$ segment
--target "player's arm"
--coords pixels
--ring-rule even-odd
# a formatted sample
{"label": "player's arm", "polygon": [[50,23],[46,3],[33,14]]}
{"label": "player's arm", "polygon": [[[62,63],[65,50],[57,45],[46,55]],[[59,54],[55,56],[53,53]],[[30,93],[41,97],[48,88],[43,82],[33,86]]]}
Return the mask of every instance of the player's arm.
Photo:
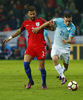
{"label": "player's arm", "polygon": [[18,29],[15,33],[8,38],[6,38],[3,42],[5,43],[9,41],[13,38],[17,36],[22,33],[21,29]]}
{"label": "player's arm", "polygon": [[39,33],[37,32],[43,28],[49,27],[48,28],[48,29],[53,30],[54,25],[54,21],[53,20],[49,20],[51,21],[48,21],[43,24],[39,27],[37,28],[35,28],[31,31],[34,33]]}
{"label": "player's arm", "polygon": [[13,38],[17,36],[22,33],[25,29],[24,24],[24,22],[23,22],[20,28],[11,36],[3,41],[5,43],[9,41]]}
{"label": "player's arm", "polygon": [[62,39],[62,42],[63,44],[70,43],[72,42],[73,38],[72,36],[69,36],[69,39],[67,40]]}
{"label": "player's arm", "polygon": [[34,33],[38,33],[40,29],[41,30],[43,28],[47,27],[49,25],[49,21],[46,22],[39,27],[33,29],[32,32]]}
{"label": "player's arm", "polygon": [[75,34],[76,28],[74,26],[70,32],[68,40],[66,40],[62,39],[62,43],[65,44],[67,43],[71,43]]}

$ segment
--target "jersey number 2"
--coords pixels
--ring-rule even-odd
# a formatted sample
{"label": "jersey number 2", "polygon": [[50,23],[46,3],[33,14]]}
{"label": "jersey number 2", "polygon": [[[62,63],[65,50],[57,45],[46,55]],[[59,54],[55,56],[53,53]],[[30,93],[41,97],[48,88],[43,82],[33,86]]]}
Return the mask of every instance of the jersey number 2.
{"label": "jersey number 2", "polygon": [[42,51],[42,58],[45,56],[44,51]]}
{"label": "jersey number 2", "polygon": [[60,33],[61,36],[64,36],[64,32],[62,30]]}

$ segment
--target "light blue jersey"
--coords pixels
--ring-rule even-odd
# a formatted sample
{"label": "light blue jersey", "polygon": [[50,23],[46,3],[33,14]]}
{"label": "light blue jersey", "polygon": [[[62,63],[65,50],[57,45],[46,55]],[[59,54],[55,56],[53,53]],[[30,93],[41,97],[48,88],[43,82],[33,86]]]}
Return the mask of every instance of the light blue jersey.
{"label": "light blue jersey", "polygon": [[64,22],[63,18],[55,18],[57,19],[53,19],[56,25],[57,25],[54,36],[54,44],[52,45],[57,46],[60,48],[61,48],[65,49],[70,50],[71,45],[69,43],[65,44],[64,45],[61,41],[63,40],[62,39],[68,40],[69,36],[70,36],[74,37],[76,28],[75,27],[73,23],[71,22],[72,23],[68,26],[65,25]]}

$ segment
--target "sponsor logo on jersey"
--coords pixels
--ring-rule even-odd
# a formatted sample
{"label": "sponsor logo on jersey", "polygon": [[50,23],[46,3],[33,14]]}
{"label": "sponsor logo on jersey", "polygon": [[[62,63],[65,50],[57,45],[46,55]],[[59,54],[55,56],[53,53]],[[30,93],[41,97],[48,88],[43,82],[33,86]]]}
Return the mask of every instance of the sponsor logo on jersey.
{"label": "sponsor logo on jersey", "polygon": [[31,28],[34,29],[34,27]]}

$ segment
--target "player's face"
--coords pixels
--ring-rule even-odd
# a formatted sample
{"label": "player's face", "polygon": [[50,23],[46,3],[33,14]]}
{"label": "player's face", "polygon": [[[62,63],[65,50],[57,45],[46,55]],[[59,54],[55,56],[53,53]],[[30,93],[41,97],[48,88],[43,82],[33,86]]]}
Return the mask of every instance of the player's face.
{"label": "player's face", "polygon": [[64,17],[64,22],[66,26],[69,26],[72,20],[72,17],[68,18]]}
{"label": "player's face", "polygon": [[36,11],[29,11],[28,14],[29,17],[33,22],[36,18]]}

